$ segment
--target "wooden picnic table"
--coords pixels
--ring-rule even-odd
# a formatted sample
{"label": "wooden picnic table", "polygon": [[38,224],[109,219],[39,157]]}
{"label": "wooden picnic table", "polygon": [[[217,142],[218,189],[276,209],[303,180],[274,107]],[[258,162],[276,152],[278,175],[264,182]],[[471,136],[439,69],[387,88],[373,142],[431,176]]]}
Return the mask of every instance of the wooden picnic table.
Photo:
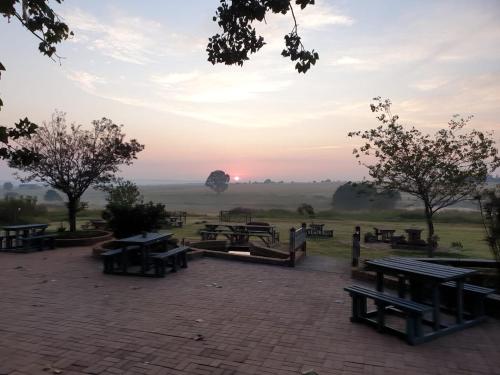
{"label": "wooden picnic table", "polygon": [[245,243],[249,241],[250,236],[254,236],[258,237],[267,244],[273,244],[279,241],[278,232],[275,225],[271,225],[232,223],[205,223],[205,230],[201,231],[203,241],[204,240],[216,240],[218,235],[221,234],[225,236],[233,243]]}
{"label": "wooden picnic table", "polygon": [[[378,291],[383,292],[384,286],[384,275],[390,275],[398,277],[398,293],[400,298],[405,298],[406,292],[406,280],[409,283],[410,297],[412,301],[422,302],[422,288],[426,286],[430,287],[432,291],[431,303],[433,310],[433,320],[430,322],[433,327],[433,332],[425,335],[426,340],[466,328],[483,320],[484,316],[476,316],[467,320],[464,317],[463,298],[464,300],[464,282],[466,278],[476,272],[475,270],[448,266],[405,258],[395,257],[371,260],[366,262],[367,269],[375,271],[377,275],[376,287]],[[455,309],[455,324],[443,324],[441,320],[441,305],[440,290],[444,283],[454,284],[456,304]]]}
{"label": "wooden picnic table", "polygon": [[374,227],[375,235],[377,241],[387,242],[391,242],[391,240],[394,234],[395,230],[395,229],[390,228],[386,228]]}
{"label": "wooden picnic table", "polygon": [[174,234],[170,232],[164,233],[155,233],[147,232],[147,233],[116,240],[117,243],[123,246],[122,253],[122,272],[125,274],[132,274],[127,270],[128,264],[128,248],[132,247],[140,253],[141,261],[141,269],[140,274],[145,275],[149,269],[149,254],[152,246],[156,244],[164,244],[164,250],[167,250],[167,241]]}
{"label": "wooden picnic table", "polygon": [[[49,224],[24,224],[22,225],[9,225],[1,227],[5,233],[5,240],[6,244],[5,248],[8,249],[18,248],[24,246],[24,241],[30,237],[43,235],[45,231]],[[1,242],[0,247],[1,249]]]}

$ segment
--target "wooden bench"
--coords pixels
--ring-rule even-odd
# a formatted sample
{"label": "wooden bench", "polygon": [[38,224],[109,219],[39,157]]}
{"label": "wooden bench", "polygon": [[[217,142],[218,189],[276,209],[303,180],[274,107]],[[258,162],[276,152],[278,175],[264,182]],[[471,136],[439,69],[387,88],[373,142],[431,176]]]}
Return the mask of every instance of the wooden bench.
{"label": "wooden bench", "polygon": [[103,272],[106,273],[112,273],[114,272],[114,268],[115,260],[120,256],[121,256],[123,250],[124,249],[121,248],[117,249],[109,250],[101,254],[104,264]]}
{"label": "wooden bench", "polygon": [[44,245],[47,245],[51,249],[55,249],[55,242],[56,234],[40,234],[42,235],[37,235],[26,237],[21,238],[23,242],[23,248],[26,249],[35,248],[39,250],[43,250]]}
{"label": "wooden bench", "polygon": [[125,252],[135,251],[140,248],[137,246],[128,246],[122,248],[112,249],[105,252],[101,254],[103,261],[104,266],[103,269],[103,273],[116,273],[115,268],[115,264],[118,264],[119,267],[122,268],[122,272],[126,272],[127,266],[127,257],[123,256]]}
{"label": "wooden bench", "polygon": [[[480,317],[485,315],[485,310],[484,306],[485,304],[485,300],[487,296],[494,293],[495,289],[488,288],[466,283],[464,283],[463,286],[464,298],[470,297],[472,299],[473,313],[474,317]],[[456,283],[451,281],[440,284],[445,288],[450,289],[456,289]]]}
{"label": "wooden bench", "polygon": [[306,233],[307,237],[312,238],[332,238],[333,236],[333,230],[324,229],[320,229],[311,227],[306,229]]}
{"label": "wooden bench", "polygon": [[[356,285],[344,288],[350,295],[352,299],[352,313],[351,322],[365,322],[375,326],[381,332],[388,331],[406,339],[407,342],[412,345],[423,342],[424,335],[422,325],[423,314],[434,311],[432,307],[374,290]],[[406,318],[406,327],[405,332],[386,326],[385,319],[386,310],[395,308],[397,312],[402,312]],[[367,312],[367,298],[374,300],[376,307],[376,311],[372,312]],[[377,319],[370,319],[374,314]]]}
{"label": "wooden bench", "polygon": [[167,265],[172,268],[171,271],[176,273],[178,265],[182,268],[187,268],[187,253],[190,247],[186,246],[181,246],[174,249],[161,253],[152,253],[150,257],[153,263],[155,270],[155,276],[160,277],[164,277],[166,272],[165,273]]}

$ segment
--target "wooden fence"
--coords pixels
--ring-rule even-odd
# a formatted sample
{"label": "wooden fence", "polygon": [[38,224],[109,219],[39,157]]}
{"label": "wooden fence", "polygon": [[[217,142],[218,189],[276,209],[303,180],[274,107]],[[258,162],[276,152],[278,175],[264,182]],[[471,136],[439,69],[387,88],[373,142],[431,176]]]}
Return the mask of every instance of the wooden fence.
{"label": "wooden fence", "polygon": [[302,251],[304,256],[306,253],[306,244],[307,232],[306,225],[304,222],[299,229],[291,228],[290,230],[289,245],[290,263],[290,267],[294,267],[297,258],[296,253],[298,251]]}

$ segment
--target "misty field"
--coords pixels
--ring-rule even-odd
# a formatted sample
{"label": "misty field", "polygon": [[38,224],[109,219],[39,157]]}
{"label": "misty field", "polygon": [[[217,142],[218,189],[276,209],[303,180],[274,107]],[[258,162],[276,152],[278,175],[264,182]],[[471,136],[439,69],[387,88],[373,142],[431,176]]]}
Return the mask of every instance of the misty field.
{"label": "misty field", "polygon": [[[199,239],[198,231],[203,225],[196,222],[217,220],[218,210],[226,210],[236,207],[252,208],[255,212],[255,219],[272,223],[278,226],[280,230],[282,243],[286,246],[288,230],[293,226],[297,227],[302,222],[316,222],[325,223],[325,228],[334,230],[334,239],[308,240],[308,247],[311,253],[344,258],[350,258],[351,236],[356,225],[360,225],[363,234],[369,231],[373,232],[373,226],[391,227],[397,230],[396,234],[404,234],[404,229],[411,227],[426,227],[421,209],[373,210],[368,212],[356,211],[339,211],[332,209],[331,203],[332,195],[341,183],[331,183],[313,183],[231,184],[227,191],[219,195],[200,184],[149,186],[140,186],[144,199],[166,204],[167,210],[186,210],[189,214],[188,225],[180,229],[174,229],[177,238]],[[436,227],[440,245],[436,256],[491,258],[490,252],[484,238],[484,231],[479,213],[471,210],[447,210],[436,216]],[[99,218],[101,211],[105,204],[105,196],[103,192],[91,190],[84,197],[84,201],[89,202],[89,209],[79,214],[78,224],[80,225],[92,218]],[[425,256],[425,252],[402,250],[390,250],[387,245],[374,245],[362,246],[362,257],[375,257],[391,255],[408,255]],[[37,221],[51,222],[51,230],[65,224],[66,216],[63,204],[50,204],[47,216],[36,218]],[[14,189],[19,194],[37,196],[40,203],[44,203],[43,198],[46,188],[37,189]],[[315,218],[299,215],[296,210],[301,203],[307,203],[313,206],[316,213]],[[400,207],[414,207],[416,202],[404,197]],[[452,246],[452,243],[460,243],[462,248]],[[5,192],[0,190],[2,197]]]}

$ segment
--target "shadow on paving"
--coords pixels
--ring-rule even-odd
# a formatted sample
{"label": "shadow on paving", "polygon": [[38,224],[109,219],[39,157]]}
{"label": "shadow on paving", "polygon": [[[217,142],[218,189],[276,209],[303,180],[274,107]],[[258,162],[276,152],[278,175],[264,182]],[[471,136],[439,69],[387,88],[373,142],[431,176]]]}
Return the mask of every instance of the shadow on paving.
{"label": "shadow on paving", "polygon": [[351,271],[349,260],[345,259],[338,259],[331,257],[327,256],[315,255],[308,255],[298,263],[295,268],[302,270],[318,271],[334,273],[338,274],[349,275]]}

